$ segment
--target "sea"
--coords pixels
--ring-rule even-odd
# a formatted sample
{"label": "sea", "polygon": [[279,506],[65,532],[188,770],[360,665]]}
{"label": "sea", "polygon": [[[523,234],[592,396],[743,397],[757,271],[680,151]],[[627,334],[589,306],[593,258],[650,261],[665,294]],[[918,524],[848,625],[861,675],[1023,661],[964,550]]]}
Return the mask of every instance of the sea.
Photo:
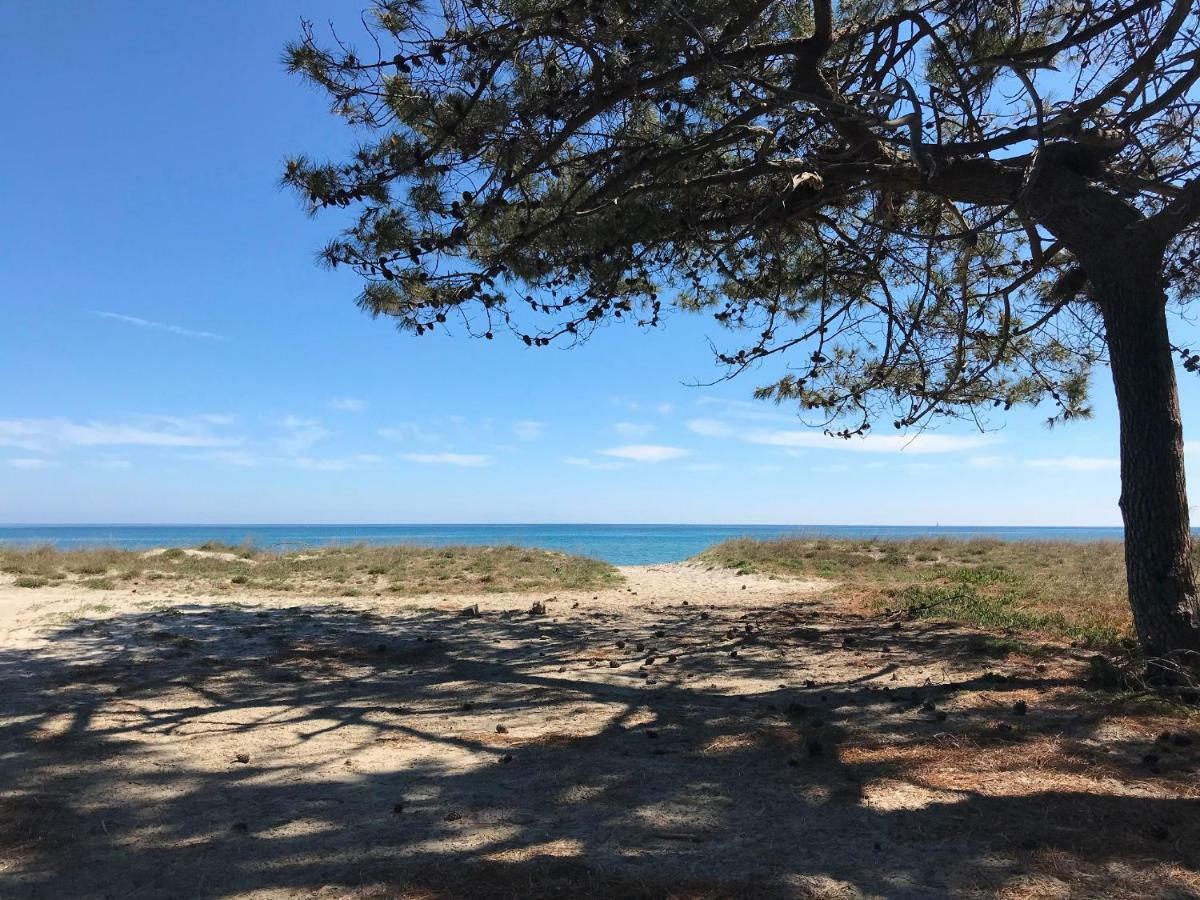
{"label": "sea", "polygon": [[0,545],[21,546],[52,545],[62,550],[104,546],[131,549],[196,546],[209,541],[251,545],[264,550],[286,551],[335,545],[370,544],[403,544],[427,546],[467,545],[514,545],[563,551],[604,560],[617,565],[639,565],[680,561],[692,557],[712,545],[731,538],[822,537],[860,539],[940,538],[961,540],[983,538],[1017,541],[1063,540],[1076,541],[1122,540],[1123,533],[1120,527],[797,525],[465,524],[424,525],[36,525],[0,526]]}

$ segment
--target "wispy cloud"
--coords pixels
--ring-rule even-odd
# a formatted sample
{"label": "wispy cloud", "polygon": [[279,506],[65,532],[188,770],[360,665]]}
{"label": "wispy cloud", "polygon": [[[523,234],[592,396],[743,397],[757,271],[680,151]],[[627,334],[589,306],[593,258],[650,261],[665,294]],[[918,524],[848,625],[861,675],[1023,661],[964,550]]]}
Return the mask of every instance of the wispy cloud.
{"label": "wispy cloud", "polygon": [[1014,464],[1014,460],[1011,456],[997,455],[983,455],[971,457],[966,460],[966,464],[972,468],[981,469],[991,469],[1004,468]]}
{"label": "wispy cloud", "polygon": [[932,454],[958,452],[985,446],[994,440],[988,435],[949,435],[930,433],[920,433],[912,435],[872,435],[847,440],[830,436],[817,429],[774,429],[759,427],[746,428],[719,419],[691,419],[686,426],[693,432],[708,437],[731,438],[754,444],[790,448],[838,449],[857,453],[893,453]]}
{"label": "wispy cloud", "polygon": [[613,431],[624,437],[631,438],[642,438],[646,437],[654,431],[656,426],[649,423],[623,421],[615,423],[611,426]]}
{"label": "wispy cloud", "polygon": [[304,456],[296,457],[290,461],[300,468],[312,471],[343,471],[384,462],[384,457],[373,454],[356,454],[350,456],[331,458],[315,458]]}
{"label": "wispy cloud", "polygon": [[302,455],[315,444],[330,436],[331,432],[318,420],[292,415],[273,421],[273,424],[283,432],[275,438],[276,444],[284,455],[293,457]]}
{"label": "wispy cloud", "polygon": [[13,468],[25,470],[36,470],[49,468],[58,465],[58,463],[48,460],[37,458],[11,458],[4,461],[6,465]]}
{"label": "wispy cloud", "polygon": [[680,458],[688,455],[688,451],[678,447],[658,445],[626,445],[598,451],[603,455],[640,462],[650,462],[655,463]]}
{"label": "wispy cloud", "polygon": [[143,328],[161,331],[181,336],[203,339],[227,341],[227,336],[207,331],[195,330],[172,324],[153,321],[138,317],[107,311],[92,310],[92,314],[104,318],[121,322]]}
{"label": "wispy cloud", "polygon": [[400,423],[396,425],[379,428],[376,434],[387,440],[402,442],[413,440],[430,441],[439,440],[439,435],[416,423]]}
{"label": "wispy cloud", "polygon": [[594,470],[605,471],[617,470],[626,467],[628,463],[615,461],[597,461],[589,458],[581,457],[567,457],[562,461],[567,465]]}
{"label": "wispy cloud", "polygon": [[1024,462],[1027,466],[1038,468],[1071,471],[1091,471],[1114,470],[1119,469],[1119,462],[1118,458],[1098,457],[1064,456],[1063,457],[1031,459]]}
{"label": "wispy cloud", "polygon": [[546,426],[544,422],[532,420],[519,420],[513,424],[512,430],[514,434],[519,440],[526,441],[533,441],[542,437],[544,433]]}
{"label": "wispy cloud", "polygon": [[711,414],[719,415],[725,418],[792,423],[797,421],[797,415],[783,412],[776,407],[762,403],[743,400],[734,400],[709,396],[700,396],[695,405],[706,409]]}
{"label": "wispy cloud", "polygon": [[144,416],[125,422],[86,421],[78,422],[63,418],[23,419],[0,420],[0,445],[37,449],[55,445],[74,447],[87,446],[132,445],[164,447],[212,447],[231,446],[241,443],[241,438],[213,433],[209,416],[190,417]]}
{"label": "wispy cloud", "polygon": [[358,398],[348,397],[343,397],[335,398],[329,402],[329,406],[334,410],[342,412],[359,413],[365,411],[368,405],[365,400]]}
{"label": "wispy cloud", "polygon": [[809,470],[814,472],[831,473],[841,473],[851,471],[852,467],[848,464],[842,463],[834,464],[812,466]]}
{"label": "wispy cloud", "polygon": [[124,459],[100,459],[87,462],[90,467],[111,470],[123,470],[132,468],[132,462]]}
{"label": "wispy cloud", "polygon": [[264,461],[260,456],[245,450],[214,450],[201,455],[189,457],[197,460],[214,462],[243,467],[255,467]]}
{"label": "wispy cloud", "polygon": [[441,452],[437,453],[407,453],[401,454],[401,458],[410,462],[425,464],[433,464],[450,465],[466,467],[477,467],[490,465],[492,461],[490,456],[482,454],[464,454],[448,452]]}

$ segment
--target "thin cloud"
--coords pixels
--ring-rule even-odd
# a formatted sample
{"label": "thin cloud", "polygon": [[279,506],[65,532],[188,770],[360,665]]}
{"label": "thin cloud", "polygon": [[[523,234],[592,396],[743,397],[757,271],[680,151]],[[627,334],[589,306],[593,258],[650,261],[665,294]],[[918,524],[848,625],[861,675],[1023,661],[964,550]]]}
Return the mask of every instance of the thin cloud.
{"label": "thin cloud", "polygon": [[972,457],[966,460],[967,465],[973,468],[980,469],[994,469],[1007,467],[1013,464],[1013,457],[1000,455],[985,455],[981,456]]}
{"label": "thin cloud", "polygon": [[92,315],[148,329],[162,331],[181,336],[203,339],[226,341],[229,337],[216,333],[199,330],[195,330],[172,324],[153,321],[138,317],[107,311],[92,310]]}
{"label": "thin cloud", "polygon": [[332,399],[329,403],[330,408],[340,412],[359,413],[364,412],[368,405],[366,401],[355,397],[340,397]]}
{"label": "thin cloud", "polygon": [[48,460],[37,458],[11,458],[4,461],[7,465],[13,468],[25,470],[36,470],[49,468],[58,465],[58,463]]}
{"label": "thin cloud", "polygon": [[846,440],[828,435],[816,429],[794,429],[742,428],[720,420],[710,419],[693,419],[686,423],[688,428],[695,433],[709,437],[732,438],[753,444],[789,448],[837,449],[860,453],[893,453],[932,454],[958,452],[985,446],[993,441],[987,435],[950,435],[927,433],[911,435],[874,435]]}
{"label": "thin cloud", "polygon": [[1098,457],[1064,456],[1063,457],[1031,459],[1024,462],[1027,466],[1035,468],[1071,471],[1099,471],[1119,469],[1119,462],[1118,458]]}
{"label": "thin cloud", "polygon": [[93,460],[88,463],[89,466],[96,468],[112,470],[122,470],[132,468],[132,462],[124,459],[104,459],[100,460]]}
{"label": "thin cloud", "polygon": [[259,456],[244,450],[216,450],[199,456],[189,457],[197,460],[214,462],[242,467],[256,467],[263,461]]}
{"label": "thin cloud", "polygon": [[655,431],[656,426],[649,423],[623,421],[615,423],[611,426],[612,430],[623,437],[634,438],[643,438]]}
{"label": "thin cloud", "polygon": [[490,456],[481,454],[463,454],[446,452],[440,453],[407,453],[401,454],[401,458],[410,462],[425,464],[451,465],[466,467],[478,467],[490,465],[492,461]]}
{"label": "thin cloud", "polygon": [[318,420],[291,415],[273,422],[283,433],[276,438],[276,444],[285,455],[293,457],[302,455],[315,444],[330,436],[331,432]]}
{"label": "thin cloud", "polygon": [[597,461],[589,458],[577,457],[567,457],[562,461],[567,465],[594,470],[605,471],[617,470],[626,467],[627,463],[614,461]]}
{"label": "thin cloud", "polygon": [[373,454],[357,454],[349,456],[334,458],[314,458],[302,456],[291,460],[292,464],[300,468],[312,471],[343,471],[383,462],[383,457]]}
{"label": "thin cloud", "polygon": [[439,435],[426,429],[417,423],[401,423],[393,426],[379,428],[376,433],[386,440],[401,442],[412,440],[434,441],[439,439]]}
{"label": "thin cloud", "polygon": [[79,447],[129,445],[165,447],[217,447],[238,445],[242,438],[215,434],[207,417],[184,418],[183,417],[139,417],[131,422],[109,422],[99,421],[77,422],[62,418],[0,420],[0,445],[15,446],[36,449],[51,445]]}
{"label": "thin cloud", "polygon": [[678,447],[658,445],[627,445],[598,451],[603,455],[640,462],[648,462],[655,463],[680,458],[688,455],[688,451]]}
{"label": "thin cloud", "polygon": [[544,433],[546,426],[544,422],[533,420],[519,420],[513,424],[513,433],[519,440],[526,441],[533,441],[542,437]]}

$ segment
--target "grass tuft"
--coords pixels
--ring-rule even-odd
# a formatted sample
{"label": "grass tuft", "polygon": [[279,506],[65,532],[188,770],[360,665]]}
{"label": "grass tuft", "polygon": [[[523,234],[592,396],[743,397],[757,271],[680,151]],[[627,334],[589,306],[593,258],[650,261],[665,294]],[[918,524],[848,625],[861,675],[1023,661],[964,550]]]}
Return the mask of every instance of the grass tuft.
{"label": "grass tuft", "polygon": [[204,593],[241,589],[306,594],[356,596],[375,591],[378,577],[386,578],[390,591],[400,594],[510,592],[562,589],[595,589],[622,581],[616,569],[607,563],[568,554],[510,546],[493,547],[463,546],[430,548],[410,546],[345,546],[276,553],[211,541],[191,552],[175,547],[154,554],[110,549],[59,551],[50,546],[22,549],[0,546],[0,570],[18,576],[18,585],[35,588],[60,579],[94,589],[112,590],[115,577],[130,582],[142,579],[185,592]]}
{"label": "grass tuft", "polygon": [[836,582],[833,591],[875,610],[899,612],[912,617],[948,619],[997,630],[1033,633],[1071,640],[1090,647],[1116,649],[1128,643],[1132,629],[1125,584],[1123,545],[1115,542],[1009,542],[987,539],[962,541],[917,539],[908,541],[807,539],[799,538],[769,541],[733,540],[711,547],[698,557],[706,565],[779,576],[820,577]]}

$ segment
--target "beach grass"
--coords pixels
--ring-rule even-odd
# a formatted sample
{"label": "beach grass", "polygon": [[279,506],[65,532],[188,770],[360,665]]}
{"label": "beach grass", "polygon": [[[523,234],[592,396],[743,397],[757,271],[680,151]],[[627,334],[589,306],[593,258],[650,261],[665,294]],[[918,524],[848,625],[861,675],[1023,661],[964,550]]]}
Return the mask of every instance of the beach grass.
{"label": "beach grass", "polygon": [[767,541],[736,539],[713,546],[697,558],[706,565],[727,568],[743,573],[830,579],[832,594],[876,612],[898,612],[910,617],[961,622],[999,631],[1032,633],[1070,640],[1087,647],[1112,648],[1130,643],[1132,626],[1125,584],[1123,545],[1119,542],[960,540],[837,540],[805,537]]}
{"label": "beach grass", "polygon": [[63,551],[48,545],[24,549],[0,546],[0,573],[15,576],[14,585],[32,588],[73,584],[93,590],[115,590],[151,581],[157,590],[166,589],[189,593],[208,593],[240,590],[356,596],[387,592],[412,595],[440,592],[448,594],[516,592],[562,589],[595,589],[621,582],[616,568],[598,560],[551,551],[510,546],[488,547],[471,546],[431,547],[354,545],[281,553],[210,542],[199,547],[138,551],[105,548]]}

